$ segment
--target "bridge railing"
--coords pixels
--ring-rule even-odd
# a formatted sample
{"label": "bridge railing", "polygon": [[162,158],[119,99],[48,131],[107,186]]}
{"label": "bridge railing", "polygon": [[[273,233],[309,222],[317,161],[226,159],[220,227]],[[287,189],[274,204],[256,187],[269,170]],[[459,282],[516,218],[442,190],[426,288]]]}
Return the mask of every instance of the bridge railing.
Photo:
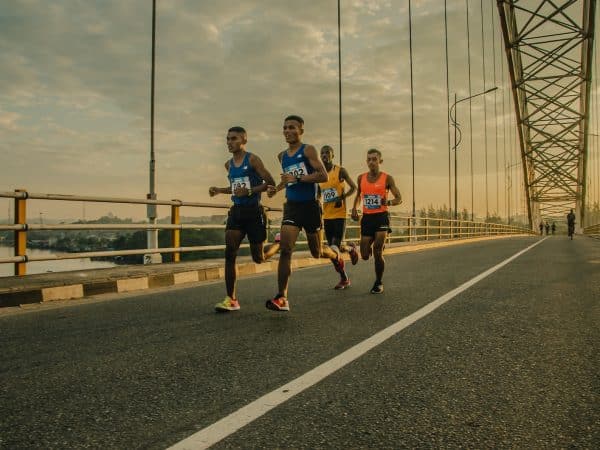
{"label": "bridge railing", "polygon": [[[180,208],[186,207],[228,210],[231,205],[193,202],[177,200],[160,200],[125,198],[32,193],[22,190],[12,192],[0,192],[0,198],[13,198],[15,203],[15,219],[13,225],[0,225],[0,231],[11,231],[15,232],[14,243],[14,256],[0,259],[0,264],[14,264],[14,275],[26,275],[26,262],[109,257],[135,255],[160,254],[173,254],[173,262],[179,262],[181,253],[217,250],[223,250],[226,245],[181,246],[181,230],[224,229],[226,224],[180,224]],[[41,224],[26,223],[27,200],[41,200],[77,202],[100,202],[118,204],[171,205],[171,224],[140,223],[116,224],[105,223]],[[100,230],[104,231],[119,230],[171,230],[170,247],[149,248],[122,250],[94,251],[33,256],[27,254],[27,232],[40,230],[69,231],[80,230]],[[419,217],[408,217],[391,214],[392,233],[388,236],[388,242],[416,241],[442,239],[461,239],[485,236],[516,234],[532,234],[532,231],[518,226],[474,221]],[[348,239],[359,238],[359,224],[348,220]],[[265,207],[268,215],[282,212],[281,208]],[[269,227],[279,226],[269,220]],[[306,244],[306,240],[299,240],[297,244]],[[249,244],[242,244],[241,248],[247,248]]]}
{"label": "bridge railing", "polygon": [[583,234],[597,239],[600,239],[600,223],[588,226],[583,229]]}

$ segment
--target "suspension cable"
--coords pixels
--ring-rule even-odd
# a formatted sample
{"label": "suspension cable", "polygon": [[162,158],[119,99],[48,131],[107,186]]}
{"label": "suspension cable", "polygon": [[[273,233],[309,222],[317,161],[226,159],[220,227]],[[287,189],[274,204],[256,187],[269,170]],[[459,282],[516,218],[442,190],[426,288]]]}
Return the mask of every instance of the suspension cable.
{"label": "suspension cable", "polygon": [[[489,197],[488,174],[488,158],[487,135],[487,104],[486,97],[483,95],[484,117],[484,144],[485,166],[485,182],[486,204],[486,219],[489,218]],[[487,90],[486,81],[485,51],[484,27],[483,0],[480,0],[481,26],[482,61],[483,83],[483,91]]]}
{"label": "suspension cable", "polygon": [[340,167],[343,162],[343,157],[342,120],[342,90],[341,67],[341,17],[340,0],[337,0],[337,16],[338,22],[337,26],[338,40],[338,88],[339,110],[339,155]]}
{"label": "suspension cable", "polygon": [[[470,158],[471,192],[471,221],[474,221],[474,175],[473,152],[473,139],[472,104],[472,98],[469,98],[469,124],[470,146]],[[469,0],[465,0],[466,8],[466,19],[467,39],[468,61],[468,81],[469,97],[472,97],[471,62],[470,37],[469,12]]]}
{"label": "suspension cable", "polygon": [[[498,124],[497,101],[497,91],[494,91],[494,110],[495,132],[495,151],[496,173],[496,212],[498,216],[500,216],[499,193],[499,166],[498,143]],[[493,9],[490,14],[491,18],[492,49],[493,71],[493,86],[495,87],[497,83],[496,72],[496,36]]]}
{"label": "suspension cable", "polygon": [[[596,144],[595,146],[596,173],[592,180],[595,180],[596,187],[595,204],[594,206],[600,204],[600,180],[597,179],[600,178],[600,153],[598,147],[598,142],[600,130],[598,126],[598,56],[598,51],[596,43],[594,40],[594,95],[595,99],[594,103],[595,115],[594,120],[596,123],[596,133],[595,140]],[[598,223],[599,216],[596,215],[594,223]],[[591,163],[590,166],[594,167]]]}
{"label": "suspension cable", "polygon": [[415,188],[415,156],[414,133],[414,98],[413,75],[413,62],[412,39],[412,15],[411,0],[409,0],[409,44],[410,66],[410,78],[411,100],[411,141],[412,163],[412,212],[413,222],[416,215]]}
{"label": "suspension cable", "polygon": [[446,86],[447,108],[447,131],[448,153],[448,199],[449,201],[448,206],[450,209],[452,204],[451,181],[451,148],[450,125],[450,114],[449,81],[449,67],[448,44],[448,37],[447,14],[447,0],[444,0],[444,18],[445,40],[445,57],[446,79]]}
{"label": "suspension cable", "polygon": [[508,164],[511,166],[507,168],[506,143],[506,133],[505,100],[505,79],[504,74],[505,68],[505,64],[501,46],[500,47],[501,74],[502,98],[502,119],[503,141],[503,154],[504,176],[505,187],[504,192],[504,200],[506,211],[507,222],[510,224],[510,181],[511,183],[510,172],[512,166],[512,162],[510,156]]}

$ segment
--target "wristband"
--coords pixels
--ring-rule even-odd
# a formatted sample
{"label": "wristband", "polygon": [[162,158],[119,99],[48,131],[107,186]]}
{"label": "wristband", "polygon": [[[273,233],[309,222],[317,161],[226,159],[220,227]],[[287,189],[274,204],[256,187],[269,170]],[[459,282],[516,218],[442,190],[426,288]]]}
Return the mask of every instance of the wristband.
{"label": "wristband", "polygon": [[248,189],[248,192],[247,197],[252,197],[253,193],[254,194],[252,190],[253,189]]}

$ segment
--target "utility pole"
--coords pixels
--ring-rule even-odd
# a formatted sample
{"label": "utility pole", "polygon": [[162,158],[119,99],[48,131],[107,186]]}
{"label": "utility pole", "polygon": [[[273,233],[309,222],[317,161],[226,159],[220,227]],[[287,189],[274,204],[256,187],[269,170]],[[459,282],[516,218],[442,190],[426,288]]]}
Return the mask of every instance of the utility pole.
{"label": "utility pole", "polygon": [[[152,46],[151,69],[151,94],[150,131],[150,153],[149,176],[149,192],[147,195],[147,200],[156,200],[157,196],[155,187],[156,179],[154,141],[154,103],[155,81],[155,46],[156,24],[156,0],[152,1]],[[147,249],[153,249],[158,248],[158,230],[147,230]],[[147,204],[147,217],[150,224],[157,224],[157,208],[156,204]],[[144,264],[153,263],[161,263],[162,259],[160,253],[144,254]]]}

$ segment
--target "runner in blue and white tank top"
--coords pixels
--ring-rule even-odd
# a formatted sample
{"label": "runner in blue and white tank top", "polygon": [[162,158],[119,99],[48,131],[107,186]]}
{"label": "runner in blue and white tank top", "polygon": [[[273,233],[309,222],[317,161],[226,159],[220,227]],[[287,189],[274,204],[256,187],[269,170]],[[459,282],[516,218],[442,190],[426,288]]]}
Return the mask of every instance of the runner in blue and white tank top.
{"label": "runner in blue and white tank top", "polygon": [[[282,152],[281,163],[284,174],[291,174],[296,178],[305,175],[309,175],[315,172],[308,159],[305,154],[306,144],[302,144],[298,150],[294,154],[290,156],[287,151]],[[299,182],[296,180],[286,184],[286,198],[288,202],[305,202],[317,200],[318,190],[318,183]]]}
{"label": "runner in blue and white tank top", "polygon": [[318,190],[318,183],[327,181],[328,177],[327,172],[314,146],[302,143],[301,137],[304,132],[304,121],[300,116],[292,115],[284,119],[283,133],[289,148],[277,155],[282,167],[281,181],[277,187],[271,185],[267,189],[268,196],[272,197],[280,190],[285,188],[286,194],[281,230],[280,255],[278,270],[278,292],[275,297],[266,303],[267,308],[278,311],[289,311],[289,304],[287,300],[288,283],[291,272],[291,256],[300,231],[304,229],[306,234],[309,248],[314,258],[325,258],[338,260],[338,267],[343,270],[344,262],[340,254],[329,247],[322,244],[322,217],[321,208],[317,198]]}
{"label": "runner in blue and white tank top", "polygon": [[231,194],[233,205],[229,211],[225,234],[226,247],[225,252],[225,280],[227,295],[223,301],[215,305],[215,309],[219,312],[239,310],[240,306],[236,293],[236,259],[238,250],[243,239],[247,235],[254,262],[261,263],[265,261],[278,251],[280,245],[276,243],[267,246],[263,245],[266,238],[266,215],[260,201],[261,192],[265,191],[268,185],[274,185],[273,178],[257,155],[246,151],[247,134],[244,128],[238,126],[230,128],[227,135],[227,146],[233,157],[224,164],[228,174],[229,186],[220,188],[213,186],[208,189],[211,197],[217,194]]}
{"label": "runner in blue and white tank top", "polygon": [[[232,192],[235,192],[236,189],[250,188],[254,188],[263,184],[263,178],[259,175],[255,169],[250,163],[250,158],[253,154],[246,151],[241,164],[237,165],[232,157],[228,165],[228,177]],[[232,195],[231,198],[234,205],[242,205],[246,206],[257,205],[260,203],[261,196],[261,192],[257,192],[250,196],[242,196]]]}

